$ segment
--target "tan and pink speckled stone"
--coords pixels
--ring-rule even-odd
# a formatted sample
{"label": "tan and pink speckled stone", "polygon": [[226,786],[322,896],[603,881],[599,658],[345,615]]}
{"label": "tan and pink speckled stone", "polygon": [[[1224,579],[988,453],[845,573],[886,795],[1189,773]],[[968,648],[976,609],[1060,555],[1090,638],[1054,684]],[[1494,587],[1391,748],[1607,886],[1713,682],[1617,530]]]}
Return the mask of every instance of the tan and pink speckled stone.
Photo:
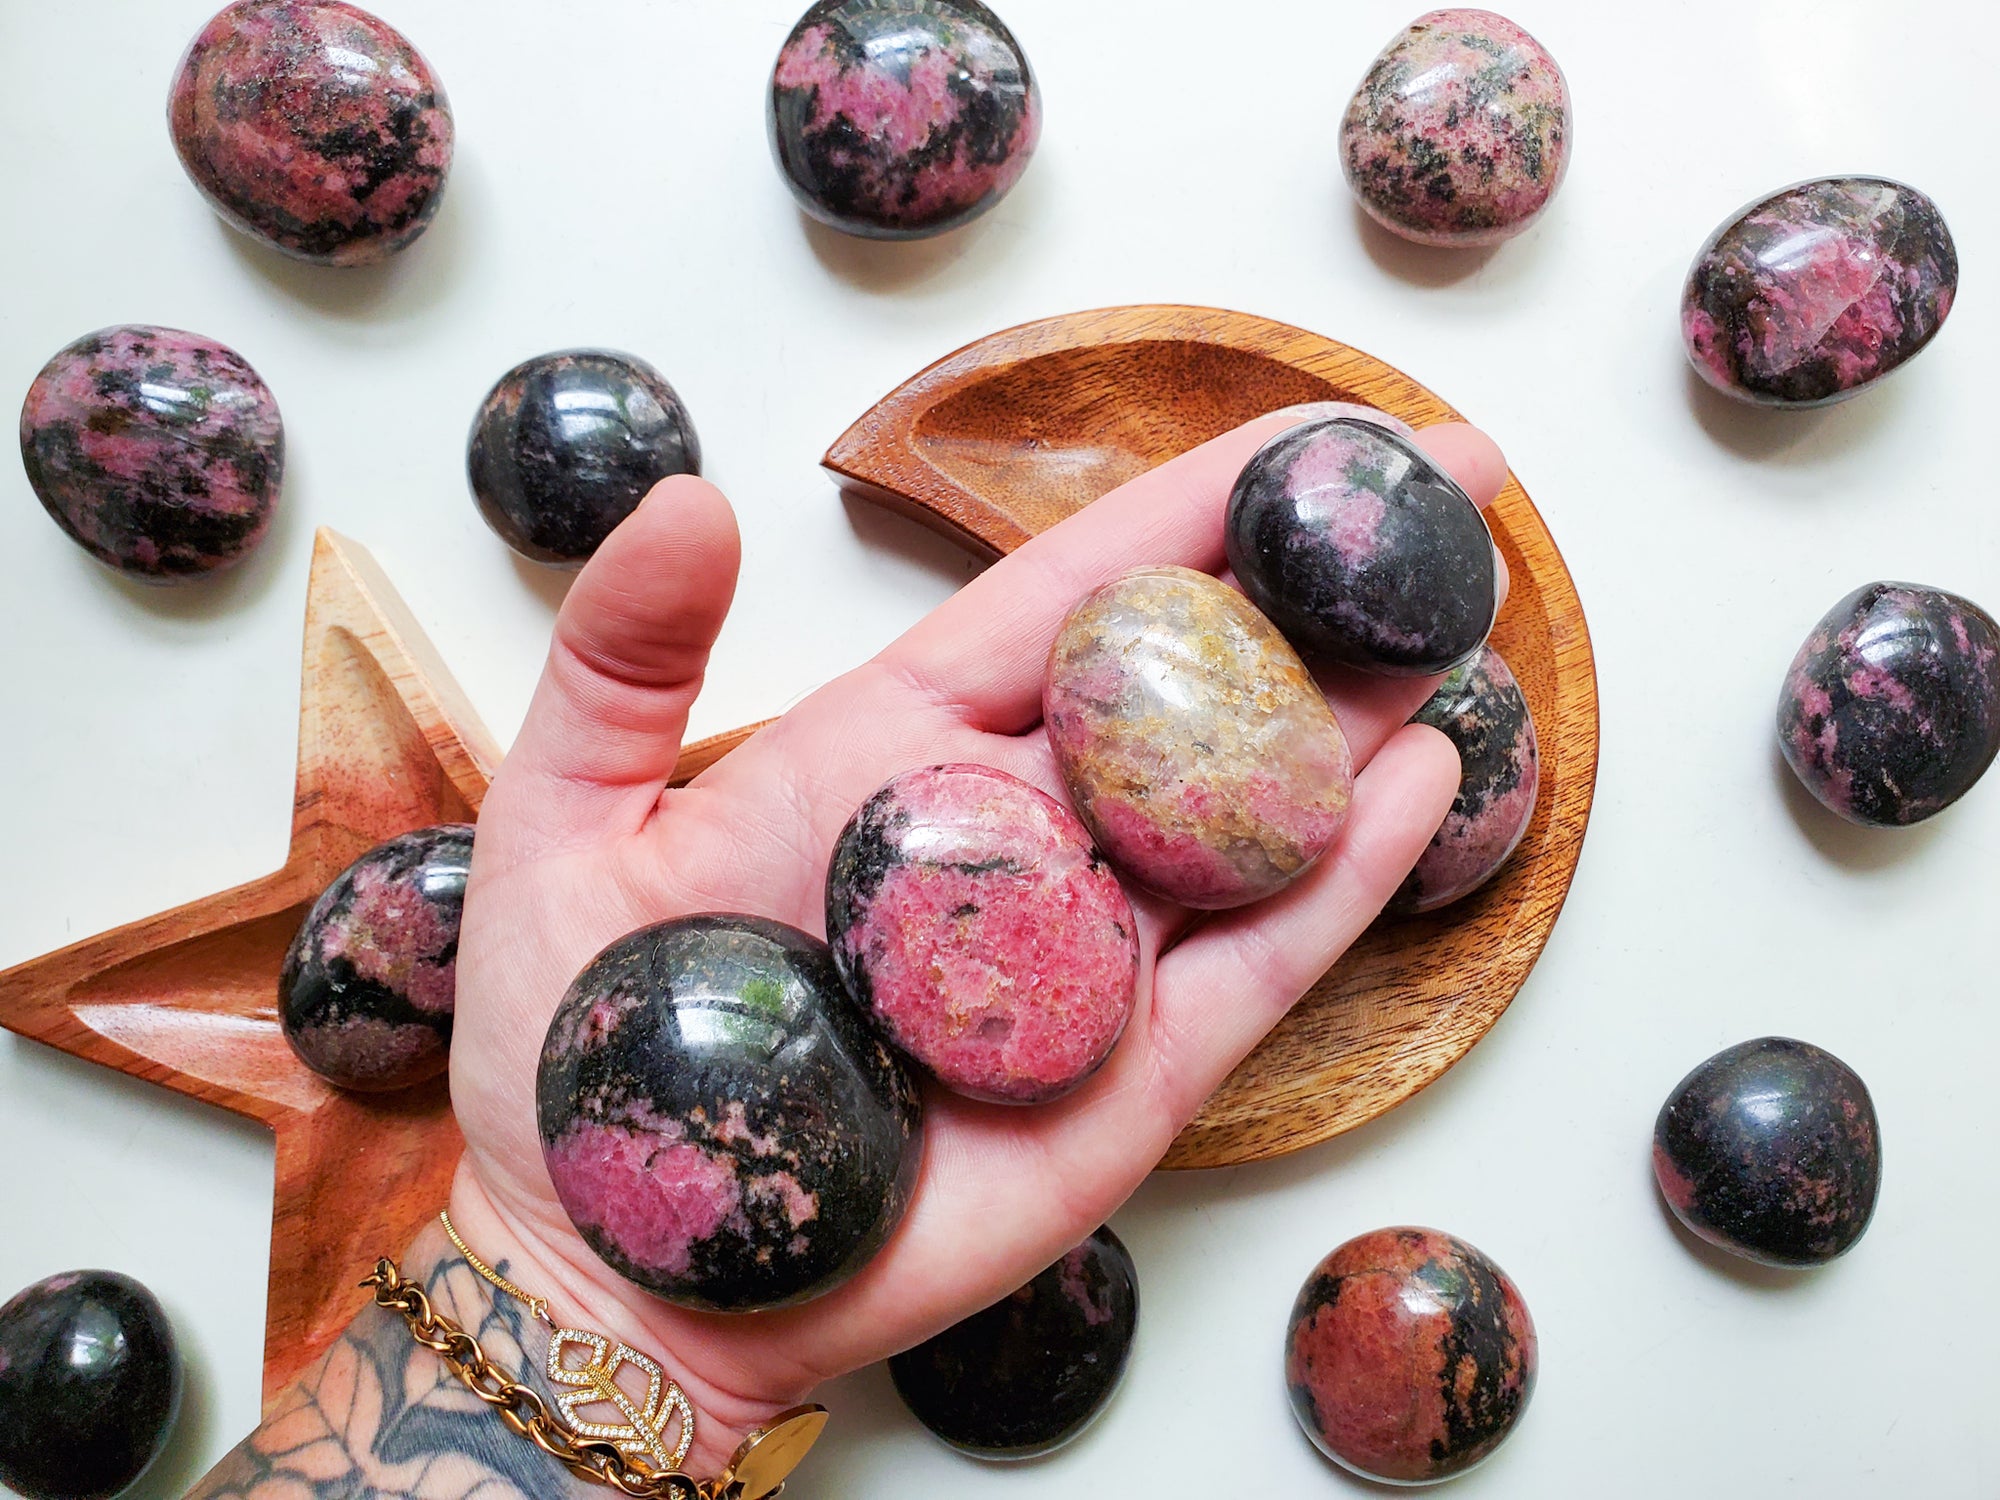
{"label": "tan and pink speckled stone", "polygon": [[1332,844],[1344,825],[1353,786],[1350,751],[1338,721],[1296,651],[1242,595],[1209,575],[1177,567],[1148,567],[1131,572],[1086,596],[1064,623],[1051,652],[1043,705],[1049,737],[1076,808],[1107,856],[1136,880],[1171,900],[1204,910],[1234,907],[1273,894],[1307,871]]}

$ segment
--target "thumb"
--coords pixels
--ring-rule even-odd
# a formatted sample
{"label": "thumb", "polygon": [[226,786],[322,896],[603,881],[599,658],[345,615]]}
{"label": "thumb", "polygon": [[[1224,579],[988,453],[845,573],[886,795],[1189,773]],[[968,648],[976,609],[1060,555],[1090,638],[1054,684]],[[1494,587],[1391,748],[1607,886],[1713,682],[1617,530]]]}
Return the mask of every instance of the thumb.
{"label": "thumb", "polygon": [[607,539],[579,575],[557,617],[549,655],[518,739],[495,779],[481,816],[480,837],[487,859],[509,864],[630,834],[644,824],[666,786],[715,640],[734,597],[741,541],[732,509],[718,488],[692,475],[664,479]]}

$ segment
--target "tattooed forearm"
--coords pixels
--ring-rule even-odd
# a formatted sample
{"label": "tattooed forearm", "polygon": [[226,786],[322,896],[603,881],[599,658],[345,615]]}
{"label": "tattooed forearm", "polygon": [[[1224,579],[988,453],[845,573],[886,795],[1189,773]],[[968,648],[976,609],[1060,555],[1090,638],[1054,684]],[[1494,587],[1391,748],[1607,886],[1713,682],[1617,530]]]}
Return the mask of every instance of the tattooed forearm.
{"label": "tattooed forearm", "polygon": [[[357,1318],[321,1363],[287,1391],[268,1419],[190,1492],[190,1500],[513,1500],[517,1497],[573,1497],[590,1488],[505,1427],[496,1414],[457,1382],[438,1355],[414,1341],[400,1316],[370,1306]],[[474,1334],[493,1363],[514,1379],[526,1381],[541,1346],[518,1303],[492,1294],[433,1226],[418,1242],[402,1272],[422,1282],[437,1309]]]}

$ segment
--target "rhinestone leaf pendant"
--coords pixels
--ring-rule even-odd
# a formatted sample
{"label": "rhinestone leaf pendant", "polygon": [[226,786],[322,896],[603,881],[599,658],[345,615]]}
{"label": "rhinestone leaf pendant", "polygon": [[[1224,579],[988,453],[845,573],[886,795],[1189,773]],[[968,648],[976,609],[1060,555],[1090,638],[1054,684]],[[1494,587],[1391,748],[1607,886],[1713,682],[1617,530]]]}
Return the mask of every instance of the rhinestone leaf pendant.
{"label": "rhinestone leaf pendant", "polygon": [[[549,1341],[545,1373],[553,1386],[571,1388],[556,1395],[563,1418],[581,1435],[611,1443],[626,1455],[643,1456],[662,1471],[679,1470],[695,1435],[693,1409],[679,1386],[667,1379],[660,1365],[644,1354],[588,1330],[556,1328]],[[627,1365],[643,1372],[647,1383],[643,1403],[617,1382]],[[670,1422],[678,1423],[678,1434],[670,1447],[664,1434]],[[624,1421],[593,1420],[580,1414],[594,1409],[599,1417],[622,1416]],[[572,1348],[587,1354],[582,1364],[573,1362]]]}

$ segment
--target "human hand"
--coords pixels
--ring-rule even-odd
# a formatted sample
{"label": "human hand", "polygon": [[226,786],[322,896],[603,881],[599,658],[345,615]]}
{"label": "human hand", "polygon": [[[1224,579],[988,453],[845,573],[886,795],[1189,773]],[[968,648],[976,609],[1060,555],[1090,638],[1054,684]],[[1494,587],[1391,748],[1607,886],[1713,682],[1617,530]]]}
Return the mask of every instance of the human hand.
{"label": "human hand", "polygon": [[[922,1169],[907,1217],[878,1257],[851,1281],[818,1300],[779,1312],[726,1316],[676,1309],[616,1275],[587,1248],[557,1202],[543,1164],[533,1093],[543,1033],[570,980],[607,943],[650,922],[698,912],[743,911],[822,933],[824,874],[835,838],[852,812],[893,773],[937,762],[983,763],[1064,795],[1040,717],[1044,661],[1063,616],[1094,587],[1137,565],[1171,563],[1223,574],[1223,506],[1236,475],[1257,447],[1296,418],[1272,417],[1248,425],[1136,479],[1002,560],[871,661],[821,689],[682,790],[666,789],[712,644],[730,605],[740,552],[734,517],[719,490],[693,477],[666,480],[600,550],[570,590],[532,708],[482,810],[459,954],[451,1087],[468,1148],[452,1192],[452,1216],[471,1244],[570,1318],[660,1356],[702,1416],[690,1472],[716,1473],[742,1434],[833,1376],[901,1350],[1009,1293],[1080,1242],[1135,1189],[1212,1090],[1380,912],[1441,822],[1457,787],[1457,759],[1444,735],[1406,722],[1435,682],[1322,674],[1358,768],[1349,822],[1322,862],[1277,898],[1207,918],[1133,889],[1142,952],[1138,1003],[1119,1048],[1083,1088],[1055,1103],[1023,1110],[928,1091]],[[1418,438],[1482,506],[1506,477],[1498,449],[1472,428],[1449,424]]]}

